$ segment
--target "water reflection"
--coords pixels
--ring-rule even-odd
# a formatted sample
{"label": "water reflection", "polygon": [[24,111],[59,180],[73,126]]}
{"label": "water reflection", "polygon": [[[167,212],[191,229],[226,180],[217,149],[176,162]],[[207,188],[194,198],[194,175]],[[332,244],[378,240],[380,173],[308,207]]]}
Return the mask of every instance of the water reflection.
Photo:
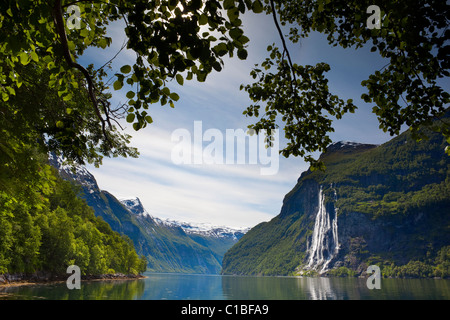
{"label": "water reflection", "polygon": [[336,290],[331,278],[308,278],[274,277],[222,277],[222,284],[225,297],[232,299],[252,299],[289,300],[293,299],[298,300],[319,300],[342,299],[346,298],[341,292]]}
{"label": "water reflection", "polygon": [[330,300],[343,299],[343,297],[339,298],[336,292],[332,288],[329,278],[302,278],[301,280],[303,288],[307,288],[308,298],[314,300]]}
{"label": "water reflection", "polygon": [[59,300],[128,300],[140,299],[143,295],[145,290],[145,282],[137,280],[115,280],[113,281],[96,281],[82,282],[81,289],[77,290],[69,290],[65,283],[56,283],[44,285],[25,285],[21,286],[0,288],[0,298],[7,299],[36,300],[40,299]]}
{"label": "water reflection", "polygon": [[144,279],[145,287],[145,292],[141,299],[150,300],[220,300],[224,299],[222,292],[221,276],[215,275],[201,275],[179,274],[147,274],[148,278]]}
{"label": "water reflection", "polygon": [[95,300],[119,299],[124,300],[293,300],[334,300],[385,299],[450,299],[450,280],[412,279],[382,279],[380,290],[371,290],[367,288],[365,279],[345,278],[315,278],[275,277],[249,277],[206,275],[169,274],[155,274],[147,273],[147,278],[139,280],[115,281],[102,281],[82,282],[81,290],[69,290],[64,283],[55,284],[12,287],[0,287],[0,299],[10,299]]}
{"label": "water reflection", "polygon": [[416,279],[382,279],[380,290],[375,289],[371,290],[367,288],[366,279],[352,278],[312,278],[306,277],[302,278],[286,277],[228,277],[224,276],[222,279],[222,288],[226,299],[240,299],[296,300],[416,300],[420,300],[424,299],[429,300],[450,299],[450,280]]}

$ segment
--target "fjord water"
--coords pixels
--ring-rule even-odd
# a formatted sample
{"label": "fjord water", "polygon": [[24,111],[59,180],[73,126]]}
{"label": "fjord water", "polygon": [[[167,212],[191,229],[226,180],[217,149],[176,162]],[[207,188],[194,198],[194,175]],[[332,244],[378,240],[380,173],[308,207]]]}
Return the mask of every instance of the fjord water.
{"label": "fjord water", "polygon": [[147,278],[138,280],[130,280],[98,281],[82,282],[81,289],[69,290],[65,283],[59,283],[43,285],[32,285],[0,288],[0,299],[45,299],[58,300],[62,299],[91,300],[107,300],[111,299],[130,300],[296,300],[369,300],[402,299],[413,300],[417,299],[436,300],[450,300],[450,280],[420,279],[381,279],[381,289],[368,289],[365,279],[352,278],[268,277],[249,277],[208,275],[166,274],[146,273]]}

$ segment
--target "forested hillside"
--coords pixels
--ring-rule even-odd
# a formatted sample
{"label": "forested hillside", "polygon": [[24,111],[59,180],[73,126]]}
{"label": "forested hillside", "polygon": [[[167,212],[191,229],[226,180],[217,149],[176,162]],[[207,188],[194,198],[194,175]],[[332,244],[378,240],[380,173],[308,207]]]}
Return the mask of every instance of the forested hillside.
{"label": "forested hillside", "polygon": [[450,277],[450,178],[449,174],[450,158],[445,152],[446,140],[439,134],[427,132],[429,139],[419,142],[414,141],[409,130],[380,146],[341,142],[331,145],[321,159],[326,165],[326,171],[307,171],[302,174],[293,190],[286,195],[280,214],[268,222],[262,223],[251,230],[234,246],[226,254],[223,261],[223,273],[228,274],[252,274],[275,275],[313,274],[358,275],[363,274],[369,265],[377,264],[385,276],[404,277]]}
{"label": "forested hillside", "polygon": [[[87,101],[86,93],[82,90],[78,90],[79,95],[69,102],[53,90],[49,90],[45,82],[51,76],[42,63],[38,66],[17,66],[26,70],[23,76],[21,85],[7,101],[0,101],[0,273],[32,273],[40,271],[55,274],[65,273],[68,266],[74,264],[79,266],[83,274],[124,273],[139,273],[145,269],[145,261],[139,258],[130,240],[112,231],[108,224],[95,216],[93,210],[82,200],[77,197],[79,190],[59,177],[57,171],[48,164],[48,151],[53,149],[72,153],[81,157],[85,151],[94,156],[96,139],[92,134],[97,131],[88,120],[90,112],[73,114],[75,106],[81,108]],[[86,145],[87,138],[84,134],[79,135],[79,129],[87,135],[87,127],[91,128],[90,143]],[[78,121],[69,120],[69,116],[74,116]],[[6,70],[8,66],[4,64],[0,66]]]}
{"label": "forested hillside", "polygon": [[[34,163],[37,175],[27,171],[28,164],[16,163],[18,167],[10,166],[10,175],[6,175],[5,165],[3,162],[2,175],[3,188],[0,192],[0,268],[0,273],[33,273],[39,271],[49,272],[56,275],[64,274],[68,266],[74,264],[80,267],[82,274],[96,275],[110,273],[136,274],[145,270],[146,261],[139,258],[131,241],[127,238],[112,231],[109,225],[100,218],[95,217],[93,209],[77,196],[79,190],[70,183],[59,178],[55,170],[41,160]],[[20,174],[13,174],[19,168],[23,169]],[[36,154],[36,159],[43,156]]]}

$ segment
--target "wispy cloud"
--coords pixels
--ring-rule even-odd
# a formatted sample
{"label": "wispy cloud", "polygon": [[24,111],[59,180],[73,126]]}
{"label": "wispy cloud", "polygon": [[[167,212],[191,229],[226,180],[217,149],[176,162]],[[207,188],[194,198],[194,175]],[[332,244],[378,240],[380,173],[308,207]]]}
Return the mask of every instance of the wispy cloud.
{"label": "wispy cloud", "polygon": [[[220,130],[245,128],[253,119],[246,118],[241,114],[245,107],[251,103],[246,93],[238,90],[240,85],[254,82],[249,75],[254,64],[262,62],[267,55],[266,46],[274,42],[279,42],[278,34],[272,24],[270,17],[250,14],[244,17],[244,27],[251,41],[248,50],[250,55],[246,61],[241,61],[236,58],[224,60],[225,66],[222,72],[209,75],[206,82],[188,81],[181,87],[173,83],[173,90],[180,94],[180,100],[173,109],[157,105],[151,106],[148,111],[155,122],[137,133],[128,127],[126,132],[133,136],[132,145],[138,147],[141,154],[140,159],[105,159],[103,166],[98,169],[89,167],[101,187],[119,197],[139,196],[148,212],[157,217],[234,226],[253,226],[262,221],[266,221],[279,213],[284,195],[294,187],[299,176],[308,167],[302,159],[280,157],[279,172],[275,175],[263,177],[260,173],[261,165],[214,164],[210,165],[175,165],[170,156],[175,144],[171,139],[172,132],[178,128],[184,128],[192,132],[194,121],[201,120],[205,129],[216,128]],[[292,46],[292,54],[297,63],[306,64],[328,61],[333,69],[329,74],[330,81],[329,85],[333,92],[346,99],[351,98],[361,107],[355,115],[346,115],[342,120],[335,122],[336,131],[331,137],[336,140],[354,140],[364,142],[380,143],[390,139],[379,131],[376,118],[370,111],[370,107],[359,100],[362,89],[359,82],[375,68],[379,68],[380,61],[374,59],[370,52],[345,50],[329,46],[325,38],[312,34],[309,38],[301,40],[299,44]],[[109,34],[113,39],[113,45],[106,53],[89,49],[81,59],[85,64],[93,62],[99,67],[119,50],[124,40],[123,25],[114,22],[109,29]],[[135,55],[131,50],[124,50],[113,63],[117,71],[123,64],[134,64]],[[123,90],[113,93],[113,103],[126,102]]]}
{"label": "wispy cloud", "polygon": [[207,165],[175,165],[171,160],[171,155],[173,143],[170,139],[171,132],[153,127],[134,134],[133,145],[139,148],[141,155],[139,159],[105,159],[103,166],[99,169],[89,168],[96,177],[101,188],[105,189],[119,197],[138,196],[151,214],[162,218],[181,219],[197,222],[209,222],[222,225],[241,226],[252,226],[262,221],[268,220],[279,212],[283,197],[293,186],[302,169],[293,170],[293,160],[282,161],[279,173],[273,176],[262,176],[258,165],[215,164]]}

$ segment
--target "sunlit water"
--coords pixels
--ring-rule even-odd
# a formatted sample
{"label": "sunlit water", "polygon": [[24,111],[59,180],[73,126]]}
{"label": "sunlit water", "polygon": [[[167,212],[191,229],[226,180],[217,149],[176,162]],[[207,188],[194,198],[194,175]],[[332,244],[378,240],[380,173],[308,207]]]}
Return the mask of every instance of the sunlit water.
{"label": "sunlit water", "polygon": [[0,287],[0,299],[47,299],[58,300],[62,299],[103,300],[109,299],[132,300],[293,300],[343,300],[376,299],[380,300],[389,299],[425,299],[430,300],[441,299],[450,300],[450,280],[418,279],[381,279],[381,289],[367,289],[366,279],[350,278],[331,278],[259,277],[246,277],[211,275],[165,274],[146,273],[147,278],[138,280],[114,281],[100,281],[82,282],[81,289],[69,290],[65,283],[9,287]]}

